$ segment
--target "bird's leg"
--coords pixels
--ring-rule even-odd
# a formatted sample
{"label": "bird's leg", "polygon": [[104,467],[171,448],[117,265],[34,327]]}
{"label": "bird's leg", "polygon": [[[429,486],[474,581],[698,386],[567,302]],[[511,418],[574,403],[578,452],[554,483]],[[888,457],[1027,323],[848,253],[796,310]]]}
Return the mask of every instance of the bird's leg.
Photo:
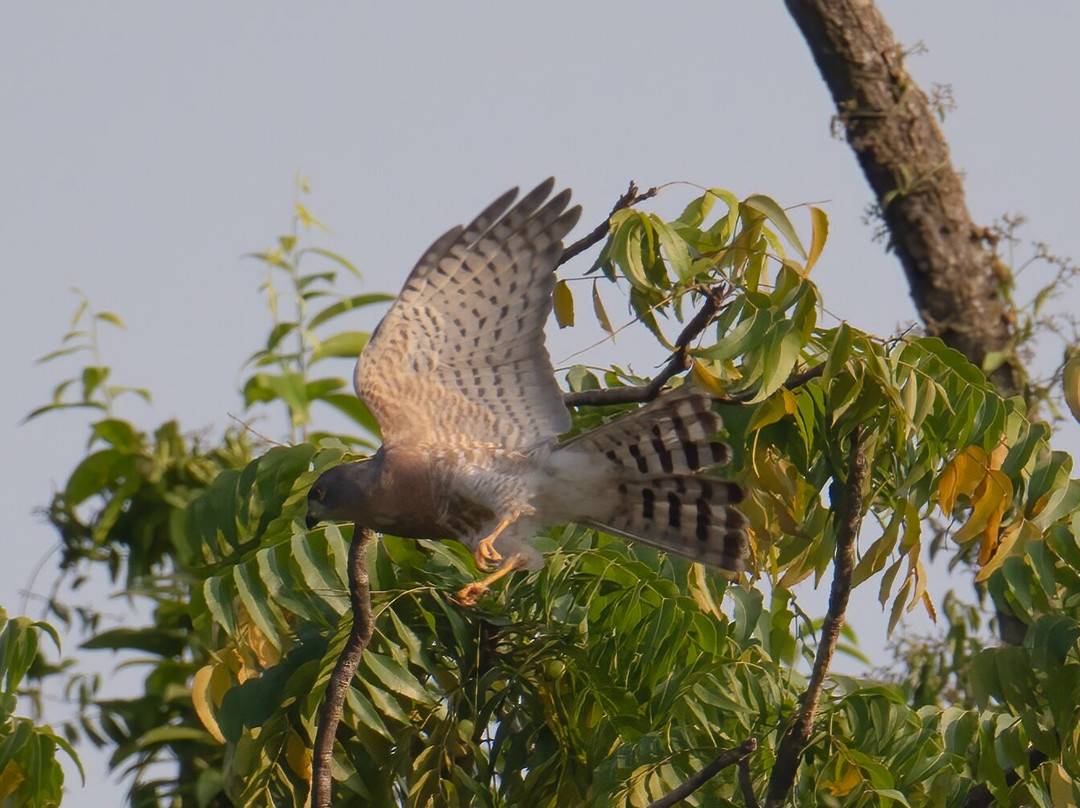
{"label": "bird's leg", "polygon": [[455,595],[456,600],[463,606],[474,606],[491,584],[522,566],[525,559],[521,554],[513,554],[494,572],[478,581],[469,584],[459,590]]}
{"label": "bird's leg", "polygon": [[474,557],[478,568],[484,571],[488,571],[497,568],[503,557],[494,547],[494,542],[505,528],[512,523],[513,518],[506,518],[501,521],[494,531],[479,541],[474,552]]}

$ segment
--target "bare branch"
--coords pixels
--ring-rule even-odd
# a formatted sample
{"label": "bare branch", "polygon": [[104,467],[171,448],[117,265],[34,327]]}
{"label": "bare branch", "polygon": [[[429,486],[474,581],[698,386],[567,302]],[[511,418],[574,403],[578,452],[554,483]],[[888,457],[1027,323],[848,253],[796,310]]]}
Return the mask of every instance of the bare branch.
{"label": "bare branch", "polygon": [[[668,364],[648,385],[639,386],[617,387],[567,393],[563,394],[564,403],[568,406],[598,406],[629,403],[643,403],[651,401],[657,397],[668,380],[686,370],[688,366],[688,357],[680,353],[676,353]],[[785,381],[783,386],[788,389],[793,389],[821,376],[824,370],[824,364],[820,364],[793,374]],[[721,404],[736,404],[745,403],[753,399],[757,394],[757,390],[749,390],[728,396],[715,396],[714,400]]]}
{"label": "bare branch", "polygon": [[678,803],[700,788],[710,779],[722,770],[743,760],[757,750],[757,741],[752,738],[744,741],[738,746],[721,752],[715,760],[685,781],[675,789],[659,799],[649,804],[648,808],[670,808]]}
{"label": "bare branch", "polygon": [[331,674],[319,713],[319,721],[313,750],[311,804],[315,808],[329,808],[332,796],[332,778],[331,767],[336,731],[341,718],[347,693],[363,653],[371,640],[373,623],[370,599],[370,581],[366,565],[366,552],[374,538],[373,531],[356,524],[349,550],[348,565],[352,620],[350,634]]}
{"label": "bare branch", "polygon": [[854,548],[862,518],[862,488],[867,473],[863,442],[863,431],[860,426],[852,432],[847,480],[843,487],[835,481],[831,494],[832,501],[838,504],[834,573],[828,607],[811,675],[799,711],[780,741],[765,800],[765,808],[779,808],[784,805],[793,786],[800,763],[811,734],[812,724],[844,620],[851,587],[851,580],[854,564]]}
{"label": "bare branch", "polygon": [[618,211],[653,197],[658,193],[658,189],[654,187],[640,194],[635,183],[631,181],[627,191],[617,200],[608,217],[588,234],[571,245],[564,249],[557,266],[560,266],[601,241],[605,238],[609,231],[610,218]]}

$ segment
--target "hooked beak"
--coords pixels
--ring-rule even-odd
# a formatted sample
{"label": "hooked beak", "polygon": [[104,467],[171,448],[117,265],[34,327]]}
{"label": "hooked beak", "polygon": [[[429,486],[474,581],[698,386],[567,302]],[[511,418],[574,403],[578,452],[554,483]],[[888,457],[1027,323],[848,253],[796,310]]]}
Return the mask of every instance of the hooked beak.
{"label": "hooked beak", "polygon": [[321,519],[314,515],[309,511],[305,519],[305,524],[307,529],[310,530],[316,527],[320,523]]}

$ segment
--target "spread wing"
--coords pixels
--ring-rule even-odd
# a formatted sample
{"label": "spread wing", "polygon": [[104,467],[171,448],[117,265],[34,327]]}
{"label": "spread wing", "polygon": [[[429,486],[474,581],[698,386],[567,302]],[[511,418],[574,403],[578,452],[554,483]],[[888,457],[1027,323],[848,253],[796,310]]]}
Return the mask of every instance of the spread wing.
{"label": "spread wing", "polygon": [[580,207],[567,208],[571,193],[567,189],[548,200],[555,181],[550,178],[513,205],[518,189],[507,192],[465,227],[456,226],[435,242],[421,258],[359,358],[355,378],[356,391],[379,422],[385,446],[424,445],[449,448],[499,444],[509,450],[525,450],[567,430],[571,424],[544,343],[543,328],[551,310],[554,272],[562,250],[562,239],[578,221]]}

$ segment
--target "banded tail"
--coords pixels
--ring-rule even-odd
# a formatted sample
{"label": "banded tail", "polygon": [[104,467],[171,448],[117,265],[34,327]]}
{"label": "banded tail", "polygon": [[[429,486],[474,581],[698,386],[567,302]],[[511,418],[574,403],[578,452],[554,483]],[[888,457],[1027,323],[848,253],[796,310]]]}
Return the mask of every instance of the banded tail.
{"label": "banded tail", "polygon": [[731,481],[700,475],[695,472],[731,460],[731,447],[712,439],[722,426],[722,419],[710,409],[710,397],[701,391],[685,387],[663,396],[637,411],[584,434],[570,442],[574,449],[602,454],[613,465],[611,481],[617,492],[617,506],[602,519],[590,518],[582,520],[590,526],[684,556],[698,562],[733,571],[741,571],[749,554],[748,520],[733,506],[743,499],[742,489]]}

